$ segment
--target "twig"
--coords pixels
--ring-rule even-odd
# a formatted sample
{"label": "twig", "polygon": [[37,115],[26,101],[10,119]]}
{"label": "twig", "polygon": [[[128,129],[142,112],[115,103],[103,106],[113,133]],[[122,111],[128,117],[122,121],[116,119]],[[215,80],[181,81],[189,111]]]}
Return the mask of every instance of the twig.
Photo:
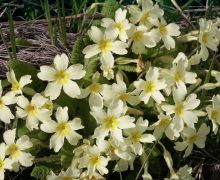
{"label": "twig", "polygon": [[183,11],[179,6],[175,0],[171,0],[171,1],[176,8],[186,21],[195,29],[195,27],[191,22],[187,16],[188,15],[185,15]]}
{"label": "twig", "polygon": [[7,50],[8,56],[9,54],[10,59],[13,59],[11,53],[9,49],[6,41],[1,28],[0,26],[0,35],[1,37],[6,50]]}
{"label": "twig", "polygon": [[4,8],[5,9],[1,12],[0,17],[1,18],[7,9],[7,8],[8,7]]}

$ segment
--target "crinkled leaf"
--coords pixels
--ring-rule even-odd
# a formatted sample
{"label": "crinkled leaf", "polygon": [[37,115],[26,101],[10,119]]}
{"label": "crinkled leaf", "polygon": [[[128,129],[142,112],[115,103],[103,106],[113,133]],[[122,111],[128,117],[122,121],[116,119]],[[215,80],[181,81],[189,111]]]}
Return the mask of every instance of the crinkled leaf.
{"label": "crinkled leaf", "polygon": [[31,174],[31,176],[37,179],[41,179],[39,180],[43,179],[47,179],[46,178],[50,173],[51,169],[48,167],[41,165],[37,166],[35,166],[32,171]]}

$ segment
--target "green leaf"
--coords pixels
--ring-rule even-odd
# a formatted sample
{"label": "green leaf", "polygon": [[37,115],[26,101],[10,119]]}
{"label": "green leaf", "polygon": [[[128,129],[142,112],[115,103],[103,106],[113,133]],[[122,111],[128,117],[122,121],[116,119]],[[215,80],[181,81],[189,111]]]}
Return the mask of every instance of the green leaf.
{"label": "green leaf", "polygon": [[3,79],[5,80],[1,80],[2,86],[2,88],[4,88],[10,85],[10,84],[7,79]]}
{"label": "green leaf", "polygon": [[136,72],[136,66],[128,65],[119,65],[116,67],[120,70],[122,70],[128,72]]}
{"label": "green leaf", "polygon": [[73,64],[80,63],[82,64],[84,61],[84,54],[82,52],[84,48],[88,45],[89,45],[89,43],[90,41],[88,36],[79,36],[74,43],[71,54],[70,62]]}
{"label": "green leaf", "polygon": [[35,166],[32,171],[31,173],[31,177],[33,177],[37,179],[46,179],[46,177],[50,174],[51,170],[51,169],[45,166],[41,165],[37,166]]}
{"label": "green leaf", "polygon": [[91,80],[92,75],[97,71],[99,65],[99,61],[97,60],[99,60],[96,56],[94,57],[89,59],[85,59],[85,66],[86,74],[83,79],[90,80]]}
{"label": "green leaf", "polygon": [[68,108],[68,113],[72,115],[73,116],[75,116],[76,111],[76,107],[78,100],[76,99],[74,99],[70,97],[63,92],[63,89],[60,95],[54,102],[59,106],[63,107],[67,106]]}
{"label": "green leaf", "polygon": [[28,74],[32,76],[36,76],[36,75],[38,71],[34,66],[28,63],[18,60],[10,60],[8,63],[9,68],[14,70],[15,73],[17,78],[19,78],[24,75],[27,75]]}
{"label": "green leaf", "polygon": [[16,37],[15,43],[16,41],[16,45],[19,49],[32,46],[32,44],[28,41],[27,40],[20,37],[18,37],[17,39]]}
{"label": "green leaf", "polygon": [[27,134],[29,131],[26,126],[26,124],[25,126],[26,121],[21,119],[17,119],[17,133],[18,137],[22,137],[20,136]]}
{"label": "green leaf", "polygon": [[35,90],[29,87],[24,87],[23,90],[24,93],[28,95],[32,96],[37,92]]}
{"label": "green leaf", "polygon": [[117,0],[105,0],[104,5],[102,9],[102,13],[103,13],[105,17],[111,18],[113,19],[115,15],[115,11],[122,6],[120,4]]}
{"label": "green leaf", "polygon": [[87,101],[84,99],[82,99],[79,103],[79,108],[78,115],[82,120],[82,124],[84,125],[83,134],[84,132],[84,137],[88,137],[92,135],[93,134],[95,129],[97,126],[96,121],[90,114],[90,109],[88,101]]}

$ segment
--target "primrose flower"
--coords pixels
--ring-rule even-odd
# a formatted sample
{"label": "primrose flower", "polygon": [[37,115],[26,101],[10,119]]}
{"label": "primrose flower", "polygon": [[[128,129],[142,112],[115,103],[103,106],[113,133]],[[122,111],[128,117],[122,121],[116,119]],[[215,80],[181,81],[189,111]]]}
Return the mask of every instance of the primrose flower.
{"label": "primrose flower", "polygon": [[202,17],[199,21],[200,28],[199,33],[199,40],[198,40],[201,45],[200,55],[203,61],[207,60],[208,56],[209,56],[209,52],[207,48],[208,48],[214,51],[217,51],[218,49],[219,40],[216,37],[217,28],[215,26],[212,21],[213,20],[207,20],[203,18]]}
{"label": "primrose flower", "polygon": [[136,6],[132,5],[128,7],[129,11],[130,15],[131,13],[130,21],[134,24],[140,23],[138,24],[140,25],[144,25],[149,29],[153,26],[157,24],[159,18],[160,18],[163,16],[164,12],[162,9],[161,10],[157,4],[154,5],[152,1],[150,0],[142,0],[141,3],[142,10],[141,10]]}
{"label": "primrose flower", "polygon": [[199,148],[204,148],[205,146],[206,136],[209,134],[210,130],[209,126],[203,123],[197,131],[196,130],[189,127],[188,128],[184,128],[182,132],[183,140],[182,142],[176,142],[175,145],[174,149],[178,151],[184,151],[185,149],[185,153],[184,157],[186,157],[190,155],[192,151],[193,147],[193,143],[194,144]]}
{"label": "primrose flower", "polygon": [[180,167],[178,171],[173,173],[170,178],[166,178],[163,180],[186,180],[184,179],[191,180],[195,180],[194,176],[193,178],[192,175],[192,168],[187,165],[186,165],[182,167]]}
{"label": "primrose flower", "polygon": [[180,52],[174,60],[173,62],[173,66],[170,70],[166,69],[163,69],[162,72],[163,75],[165,80],[166,80],[166,84],[169,86],[165,89],[169,88],[170,89],[175,85],[177,86],[187,84],[192,84],[196,83],[196,78],[197,74],[192,72],[187,72],[186,70],[188,66],[188,60],[185,54]]}
{"label": "primrose flower", "polygon": [[81,94],[76,98],[82,99],[80,98],[84,98],[88,96],[89,96],[89,104],[90,108],[97,107],[98,107],[102,108],[103,106],[103,99],[101,95],[102,88],[102,84],[98,82],[100,75],[97,71],[93,76],[92,79],[92,84],[91,84],[87,87],[85,89],[81,89]]}
{"label": "primrose flower", "polygon": [[94,56],[98,54],[100,54],[100,58],[102,66],[105,67],[109,67],[109,68],[113,67],[114,63],[114,58],[112,54],[112,52],[116,54],[123,55],[127,53],[126,47],[127,49],[127,44],[124,42],[117,40],[116,41],[117,35],[118,34],[107,31],[106,30],[104,34],[98,27],[92,26],[90,31],[89,29],[88,33],[89,37],[97,44],[90,45],[86,47],[83,50],[84,55],[85,53],[85,58],[89,58]]}
{"label": "primrose flower", "polygon": [[47,101],[43,104],[42,109],[45,109],[49,111],[51,115],[53,111],[53,108],[54,106],[52,101],[48,99],[49,100],[45,100]]}
{"label": "primrose flower", "polygon": [[88,149],[86,154],[80,159],[80,163],[79,167],[82,168],[86,168],[88,169],[87,174],[89,177],[90,179],[93,176],[96,171],[96,170],[102,175],[106,174],[108,173],[108,169],[106,167],[108,163],[109,159],[103,156],[102,156],[100,151],[97,146],[93,146]]}
{"label": "primrose flower", "polygon": [[52,120],[44,121],[41,125],[40,127],[42,131],[49,133],[54,133],[50,139],[50,148],[54,148],[54,151],[57,152],[61,149],[64,143],[64,139],[66,138],[68,142],[72,145],[76,145],[81,138],[82,140],[82,136],[74,131],[84,128],[83,127],[81,124],[81,120],[78,118],[74,118],[73,120],[69,121],[67,120],[69,119],[68,114],[68,109],[67,107],[61,108],[63,107],[58,107],[56,112],[56,116],[57,122]]}
{"label": "primrose flower", "polygon": [[0,179],[3,180],[4,180],[4,176],[5,170],[10,170],[12,169],[12,165],[13,161],[11,159],[7,158],[6,157],[5,150],[6,152],[6,147],[4,143],[1,143],[0,146]]}
{"label": "primrose flower", "polygon": [[180,35],[179,26],[177,24],[173,23],[167,24],[165,20],[163,19],[162,19],[159,21],[158,22],[156,30],[155,28],[151,31],[152,33],[152,35],[156,41],[157,42],[161,40],[161,38],[164,43],[164,45],[169,51],[171,48],[175,48],[175,40],[171,37],[174,36],[178,36]]}
{"label": "primrose flower", "polygon": [[49,83],[46,88],[44,94],[45,92],[45,96],[49,96],[51,100],[53,100],[57,98],[60,94],[62,88],[67,95],[73,98],[74,98],[80,94],[80,89],[76,82],[72,80],[77,80],[82,78],[85,74],[85,70],[83,70],[83,65],[79,64],[75,64],[68,67],[69,61],[67,55],[63,54],[60,55],[56,55],[54,59],[54,67],[46,66],[41,66],[40,68],[40,72],[37,74],[38,78],[44,81],[48,81]]}
{"label": "primrose flower", "polygon": [[220,95],[214,95],[212,98],[212,106],[207,106],[206,111],[208,112],[208,116],[211,121],[212,121],[213,129],[214,133],[216,134],[218,130],[218,125],[220,125]]}
{"label": "primrose flower", "polygon": [[119,39],[124,42],[128,39],[127,32],[128,29],[130,29],[131,25],[127,19],[126,18],[127,10],[122,10],[120,7],[115,13],[115,21],[109,18],[104,18],[102,19],[102,23],[101,25],[106,28],[107,28],[108,31],[110,31],[110,33],[117,33],[115,34],[119,35]]}
{"label": "primrose flower", "polygon": [[48,109],[44,109],[42,108],[45,103],[46,103],[47,99],[42,96],[42,95],[38,93],[33,96],[31,101],[29,103],[29,101],[26,97],[22,96],[19,96],[18,99],[17,104],[18,104],[16,112],[19,118],[26,118],[26,126],[29,130],[38,129],[39,120],[41,121],[45,121],[50,120],[50,116],[51,114],[49,110]]}
{"label": "primrose flower", "polygon": [[127,88],[125,82],[122,80],[121,80],[116,83],[114,83],[112,84],[112,88],[114,96],[115,99],[123,101],[125,104],[126,106],[126,103],[130,104],[134,106],[138,104],[140,101],[138,97],[139,96],[134,95],[130,92],[127,92]]}
{"label": "primrose flower", "polygon": [[149,127],[154,129],[154,130],[153,134],[156,139],[159,139],[163,134],[164,132],[165,134],[169,139],[173,140],[177,137],[179,137],[179,133],[174,129],[174,124],[172,122],[172,118],[170,116],[162,114],[160,114],[159,116],[158,114],[158,119],[160,119]]}
{"label": "primrose flower", "polygon": [[29,153],[28,153],[25,151],[33,146],[33,145],[28,136],[26,135],[21,136],[20,138],[15,141],[16,135],[16,129],[11,129],[13,130],[8,130],[4,132],[3,137],[4,140],[6,144],[6,155],[9,155],[9,158],[14,162],[18,162],[23,166],[27,167],[32,166],[34,157]]}
{"label": "primrose flower", "polygon": [[186,123],[187,126],[191,128],[194,128],[194,122],[195,124],[198,120],[198,119],[197,115],[193,112],[194,109],[199,106],[200,102],[200,100],[195,98],[198,96],[195,94],[191,94],[186,97],[186,100],[185,97],[187,93],[187,90],[184,84],[184,86],[183,86],[178,86],[177,88],[173,88],[173,92],[172,93],[175,104],[176,105],[162,105],[161,108],[165,111],[167,115],[175,114],[173,118],[174,127],[178,132],[182,131],[184,127],[184,123]]}
{"label": "primrose flower", "polygon": [[124,129],[131,128],[135,126],[135,124],[133,123],[135,119],[134,118],[124,114],[124,106],[122,101],[115,101],[110,104],[106,113],[102,108],[93,108],[91,112],[90,112],[92,116],[96,119],[98,126],[95,130],[93,137],[94,139],[95,137],[98,141],[103,140],[104,140],[104,138],[110,134],[113,139],[117,142],[121,142],[125,141],[123,139],[122,130]]}
{"label": "primrose flower", "polygon": [[152,143],[156,140],[154,136],[153,135],[144,133],[148,128],[148,121],[141,118],[139,118],[136,123],[136,127],[132,128],[131,128],[124,130],[125,134],[128,136],[126,140],[126,144],[128,145],[128,143],[136,155],[142,155],[143,151],[143,147],[141,143]]}
{"label": "primrose flower", "polygon": [[132,158],[132,154],[131,154],[129,146],[128,146],[124,143],[116,143],[111,137],[110,139],[101,141],[97,144],[97,147],[107,155],[110,157],[111,161],[122,159],[126,160],[130,160]]}
{"label": "primrose flower", "polygon": [[6,76],[7,76],[8,81],[12,84],[11,91],[15,93],[16,94],[22,94],[22,90],[24,86],[31,83],[32,82],[31,77],[30,75],[25,75],[21,77],[19,81],[16,78],[15,74],[13,70],[9,71],[11,72],[7,72]]}
{"label": "primrose flower", "polygon": [[[134,162],[136,158],[136,155],[132,153],[130,153],[131,158],[128,159],[130,160],[120,159],[119,160],[115,166],[114,169],[114,171],[120,172],[128,170],[128,169],[133,170],[134,170]],[[129,149],[131,148],[127,149],[130,151]]]}
{"label": "primrose flower", "polygon": [[2,95],[3,92],[1,80],[0,81],[0,121],[2,121],[6,123],[10,123],[10,120],[13,119],[14,119],[14,115],[11,112],[10,107],[9,109],[8,105],[15,104],[16,102],[15,94],[11,92],[9,92],[4,95]]}
{"label": "primrose flower", "polygon": [[122,80],[117,80],[117,83],[114,83],[111,85],[104,84],[103,87],[103,91],[102,89],[101,95],[102,95],[106,105],[112,104],[111,103],[112,101],[116,101],[119,100],[123,101],[124,105],[128,104],[126,103],[133,105],[137,105],[140,101],[138,96],[137,95],[133,95],[132,92],[127,92],[127,88],[125,82]]}
{"label": "primrose flower", "polygon": [[151,97],[159,104],[162,102],[160,101],[165,101],[164,97],[161,93],[160,90],[165,89],[166,85],[164,81],[158,79],[159,77],[159,69],[155,67],[153,67],[149,69],[145,77],[146,81],[142,80],[144,79],[139,79],[139,80],[134,82],[134,86],[136,87],[136,91],[140,93],[139,97],[141,101],[143,101],[146,105],[148,102],[150,97]]}
{"label": "primrose flower", "polygon": [[132,52],[134,52],[136,54],[141,54],[145,51],[145,47],[151,48],[156,46],[156,42],[155,41],[152,37],[151,32],[148,32],[148,29],[143,25],[139,25],[141,26],[132,26],[128,33],[129,33],[129,41],[127,41],[131,44],[132,42]]}
{"label": "primrose flower", "polygon": [[109,80],[114,78],[114,70],[112,69],[113,67],[112,65],[111,67],[107,65],[105,66],[102,65],[100,68],[103,72],[103,76]]}

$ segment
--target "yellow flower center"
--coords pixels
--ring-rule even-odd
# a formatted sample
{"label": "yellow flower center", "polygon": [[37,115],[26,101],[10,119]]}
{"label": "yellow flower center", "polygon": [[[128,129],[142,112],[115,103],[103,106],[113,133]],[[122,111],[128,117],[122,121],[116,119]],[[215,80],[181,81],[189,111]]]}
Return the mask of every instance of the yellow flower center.
{"label": "yellow flower center", "polygon": [[133,40],[136,41],[141,41],[143,39],[144,33],[143,31],[138,31],[134,32],[134,33],[132,37]]}
{"label": "yellow flower center", "polygon": [[0,170],[4,170],[4,162],[1,158],[0,161]]}
{"label": "yellow flower center", "polygon": [[141,133],[137,130],[133,132],[131,132],[130,137],[130,138],[134,143],[138,143],[140,141],[141,137]]}
{"label": "yellow flower center", "polygon": [[10,155],[15,158],[19,156],[20,152],[19,147],[15,144],[13,144],[9,146],[7,150]]}
{"label": "yellow flower center", "polygon": [[149,10],[148,12],[145,12],[142,16],[140,20],[141,23],[145,23],[148,22],[148,19],[150,15],[150,14]]}
{"label": "yellow flower center", "polygon": [[170,122],[169,118],[164,118],[160,119],[159,127],[160,126],[164,127],[167,126]]}
{"label": "yellow flower center", "polygon": [[215,109],[216,110],[212,110],[211,115],[211,119],[215,121],[216,121],[219,115],[219,111]]}
{"label": "yellow flower center", "polygon": [[104,120],[104,126],[107,130],[108,129],[114,130],[117,126],[119,122],[118,121],[114,116],[107,116]]}
{"label": "yellow flower center", "polygon": [[45,103],[42,107],[46,109],[51,110],[53,109],[53,103],[52,103],[49,101]]}
{"label": "yellow flower center", "polygon": [[194,135],[192,136],[187,139],[188,144],[192,144],[196,141],[197,137],[197,135]]}
{"label": "yellow flower center", "polygon": [[180,103],[176,105],[175,110],[176,115],[180,116],[183,115],[184,111],[184,107],[183,103]]}
{"label": "yellow flower center", "polygon": [[155,91],[156,85],[156,84],[151,81],[147,81],[145,85],[145,91],[148,93],[153,93]]}
{"label": "yellow flower center", "polygon": [[61,122],[59,123],[58,123],[56,127],[56,132],[59,134],[57,135],[64,136],[69,134],[71,129],[70,130],[70,125],[66,122]]}
{"label": "yellow flower center", "polygon": [[25,109],[26,112],[31,115],[34,116],[38,113],[38,110],[36,106],[29,104]]}
{"label": "yellow flower center", "polygon": [[177,70],[175,73],[175,74],[174,78],[176,82],[177,82],[183,79],[181,72]]}
{"label": "yellow flower center", "polygon": [[1,97],[0,98],[0,108],[4,106],[4,103]]}
{"label": "yellow flower center", "polygon": [[99,49],[103,52],[106,52],[110,50],[112,46],[110,41],[106,39],[102,39],[104,40],[101,40],[98,44]]}
{"label": "yellow flower center", "polygon": [[99,93],[101,90],[101,85],[98,83],[93,83],[92,86],[91,84],[89,88],[91,92],[95,93]]}
{"label": "yellow flower center", "polygon": [[202,41],[205,45],[208,41],[208,33],[204,32],[202,36]]}
{"label": "yellow flower center", "polygon": [[109,152],[112,154],[114,154],[119,150],[117,148],[111,145],[109,148]]}
{"label": "yellow flower center", "polygon": [[69,75],[65,70],[61,70],[59,71],[55,74],[56,83],[57,82],[59,84],[65,84],[69,82]]}
{"label": "yellow flower center", "polygon": [[124,101],[128,100],[129,96],[127,93],[121,93],[118,98],[119,99],[123,101]]}
{"label": "yellow flower center", "polygon": [[13,83],[12,84],[11,90],[13,91],[17,91],[21,89],[21,86],[19,82],[16,81]]}
{"label": "yellow flower center", "polygon": [[168,34],[168,32],[165,24],[161,23],[160,23],[158,27],[159,31],[162,36],[164,36]]}
{"label": "yellow flower center", "polygon": [[123,32],[124,30],[123,24],[120,22],[119,22],[115,24],[115,27],[118,28],[119,32]]}
{"label": "yellow flower center", "polygon": [[99,156],[97,155],[92,155],[89,160],[90,164],[93,164],[91,165],[96,166],[100,164],[101,162],[101,160]]}

